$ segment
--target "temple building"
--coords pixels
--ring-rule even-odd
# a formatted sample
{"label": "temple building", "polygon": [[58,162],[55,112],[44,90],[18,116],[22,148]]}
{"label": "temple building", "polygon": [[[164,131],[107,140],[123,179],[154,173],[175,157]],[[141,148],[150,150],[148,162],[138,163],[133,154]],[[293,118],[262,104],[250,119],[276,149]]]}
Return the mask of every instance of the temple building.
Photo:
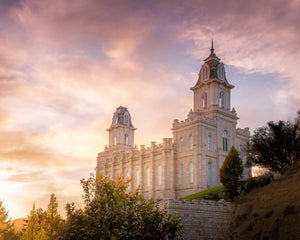
{"label": "temple building", "polygon": [[[250,137],[249,128],[242,129],[236,128],[238,118],[235,109],[231,107],[231,90],[235,87],[227,81],[224,65],[216,55],[212,43],[210,54],[204,61],[199,73],[199,77],[196,83],[191,89],[194,93],[193,104],[193,110],[190,110],[186,119],[182,121],[175,119],[172,126],[173,138],[163,138],[163,142],[159,144],[153,141],[149,147],[142,145],[138,148],[134,142],[134,133],[136,129],[133,125],[129,110],[125,107],[119,106],[114,113],[111,125],[107,130],[109,134],[108,148],[98,154],[96,170],[96,174],[104,174],[114,179],[119,174],[133,179],[130,187],[132,191],[139,186],[143,195],[147,198],[162,199],[178,199],[187,195],[220,185],[219,176],[219,171],[232,145],[239,151],[244,164],[246,159],[244,150]],[[250,169],[244,167],[244,177],[250,177]]]}

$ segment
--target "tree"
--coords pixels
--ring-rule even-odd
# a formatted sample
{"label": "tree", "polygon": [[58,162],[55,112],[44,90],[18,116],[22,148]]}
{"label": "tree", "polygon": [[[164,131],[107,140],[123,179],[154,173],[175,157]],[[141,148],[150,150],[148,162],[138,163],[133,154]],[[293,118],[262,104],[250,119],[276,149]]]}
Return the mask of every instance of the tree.
{"label": "tree", "polygon": [[50,194],[50,201],[47,209],[45,212],[42,208],[36,209],[34,203],[32,209],[28,217],[27,221],[27,225],[23,234],[20,240],[52,240],[56,238],[61,227],[63,223],[62,219],[58,212],[58,203],[54,193]]}
{"label": "tree", "polygon": [[8,212],[5,208],[2,201],[0,201],[0,239],[3,240],[14,240],[18,239],[18,235],[14,233],[14,226],[11,222],[11,221],[8,217]]}
{"label": "tree", "polygon": [[231,149],[226,157],[224,162],[220,170],[220,180],[222,183],[232,196],[236,196],[238,194],[237,190],[239,186],[243,171],[242,161],[237,150],[232,146]]}
{"label": "tree", "polygon": [[63,221],[59,213],[58,212],[58,202],[54,193],[53,192],[50,196],[50,200],[45,216],[44,224],[44,228],[49,240],[52,240],[56,238]]}
{"label": "tree", "polygon": [[43,227],[42,228],[42,224],[45,218],[45,213],[41,208],[37,209],[35,208],[35,204],[33,204],[33,207],[29,215],[28,214],[27,225],[25,231],[21,237],[21,240],[48,240],[47,236]]}
{"label": "tree", "polygon": [[181,239],[182,233],[182,227],[180,219],[176,216],[168,214],[166,208],[161,210],[158,203],[144,199],[138,189],[133,192],[128,192],[127,189],[130,181],[120,176],[115,181],[105,176],[99,176],[96,178],[92,175],[88,180],[80,180],[84,191],[83,197],[84,201],[84,209],[75,209],[74,203],[66,205],[67,215],[66,225],[64,231],[59,239],[71,240],[80,239],[118,239]]}
{"label": "tree", "polygon": [[258,165],[269,169],[269,170],[283,174],[286,169],[290,166],[296,163],[300,158],[300,114],[295,121],[295,123],[280,121],[276,123],[272,121],[268,123],[266,127],[262,127],[255,130],[254,135],[251,137],[248,148],[248,158],[247,163],[250,165]]}

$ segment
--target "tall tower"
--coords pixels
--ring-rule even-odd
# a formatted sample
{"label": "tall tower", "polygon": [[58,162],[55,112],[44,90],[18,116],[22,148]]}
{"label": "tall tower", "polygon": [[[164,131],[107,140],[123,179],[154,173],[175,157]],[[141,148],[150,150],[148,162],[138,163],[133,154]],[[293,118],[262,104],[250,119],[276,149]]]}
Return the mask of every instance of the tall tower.
{"label": "tall tower", "polygon": [[195,86],[190,89],[194,92],[194,112],[200,112],[204,114],[209,117],[214,117],[216,112],[220,111],[225,112],[230,111],[231,103],[231,89],[235,87],[227,81],[224,65],[216,55],[214,52],[213,41],[212,42],[210,51],[210,54],[204,61],[199,73],[199,77],[197,82]]}
{"label": "tall tower", "polygon": [[111,125],[109,129],[106,130],[109,132],[109,147],[121,147],[130,148],[134,147],[134,131],[137,129],[133,127],[130,114],[127,108],[122,106],[119,106],[114,113]]}

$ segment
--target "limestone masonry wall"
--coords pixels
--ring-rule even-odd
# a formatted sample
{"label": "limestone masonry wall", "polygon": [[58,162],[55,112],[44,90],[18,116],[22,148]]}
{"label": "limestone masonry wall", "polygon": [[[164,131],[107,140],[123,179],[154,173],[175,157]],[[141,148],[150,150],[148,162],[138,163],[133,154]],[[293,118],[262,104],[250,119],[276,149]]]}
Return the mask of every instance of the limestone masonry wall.
{"label": "limestone masonry wall", "polygon": [[191,201],[185,200],[184,202],[180,201],[170,200],[162,201],[161,205],[167,204],[169,213],[174,214],[176,210],[179,217],[181,217],[184,228],[184,239],[191,240],[195,239],[200,240],[225,240],[229,239],[229,227],[232,215],[233,209],[232,204],[223,200],[217,202],[208,200],[199,199]]}

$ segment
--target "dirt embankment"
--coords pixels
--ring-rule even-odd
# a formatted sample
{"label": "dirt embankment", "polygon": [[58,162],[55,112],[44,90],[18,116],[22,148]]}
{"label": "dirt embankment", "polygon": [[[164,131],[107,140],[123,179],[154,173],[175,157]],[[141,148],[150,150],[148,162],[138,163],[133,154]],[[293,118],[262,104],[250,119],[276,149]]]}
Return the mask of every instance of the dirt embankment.
{"label": "dirt embankment", "polygon": [[236,207],[230,233],[233,240],[249,240],[253,239],[258,240],[300,240],[300,168],[289,170],[285,176],[283,176],[264,187],[252,191],[236,202]]}

